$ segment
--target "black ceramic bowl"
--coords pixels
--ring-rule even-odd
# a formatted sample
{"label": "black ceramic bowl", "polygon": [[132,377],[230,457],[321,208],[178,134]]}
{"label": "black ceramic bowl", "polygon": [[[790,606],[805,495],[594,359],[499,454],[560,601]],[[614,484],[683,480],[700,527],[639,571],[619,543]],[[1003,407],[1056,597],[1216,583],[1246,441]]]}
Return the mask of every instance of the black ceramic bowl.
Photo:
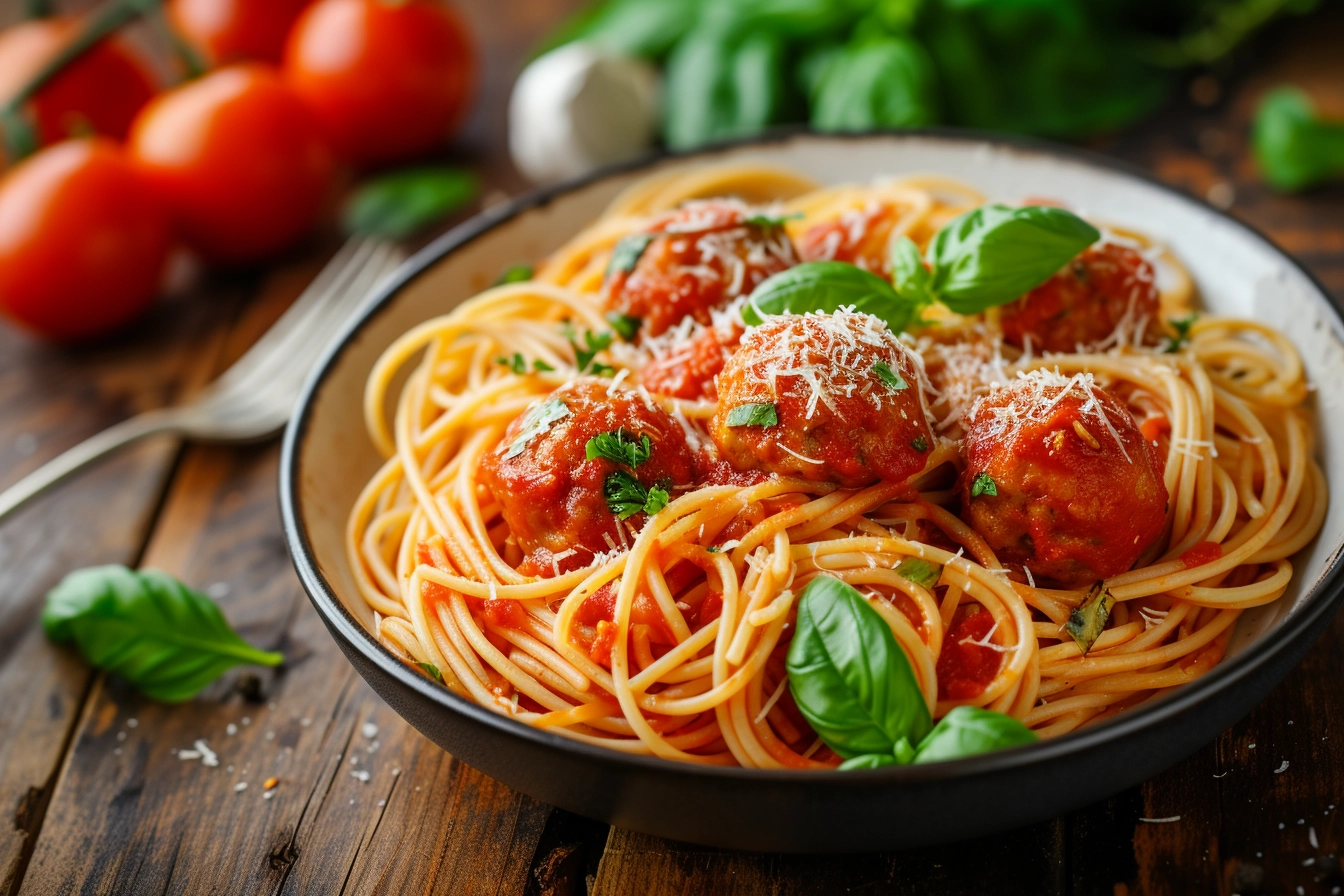
{"label": "black ceramic bowl", "polygon": [[[1057,740],[954,762],[840,774],[695,767],[605,750],[524,725],[472,704],[410,670],[372,637],[372,617],[351,583],[344,552],[344,522],[355,497],[380,462],[363,431],[363,381],[379,353],[402,333],[484,288],[509,264],[543,257],[589,221],[624,187],[667,166],[748,161],[788,166],[828,183],[923,171],[944,173],[973,183],[992,198],[1058,197],[1088,215],[1140,230],[1166,242],[1191,271],[1206,308],[1261,319],[1286,332],[1299,347],[1313,382],[1344,382],[1344,324],[1319,284],[1257,232],[1203,204],[1115,163],[1074,150],[974,135],[924,132],[845,137],[790,134],[622,168],[494,208],[448,233],[413,258],[333,346],[312,375],[285,438],[280,490],[287,539],[303,586],[343,651],[371,686],[415,727],[457,757],[509,786],[568,810],[648,833],[703,844],[769,851],[852,851],[915,846],[974,836],[1044,819],[1111,795],[1176,763],[1246,714],[1304,655],[1337,609],[1344,513],[1332,507],[1320,537],[1297,557],[1294,585],[1276,604],[1242,614],[1226,661],[1199,680],[1152,704]],[[1331,482],[1344,482],[1344,415],[1321,413],[1320,459]]]}

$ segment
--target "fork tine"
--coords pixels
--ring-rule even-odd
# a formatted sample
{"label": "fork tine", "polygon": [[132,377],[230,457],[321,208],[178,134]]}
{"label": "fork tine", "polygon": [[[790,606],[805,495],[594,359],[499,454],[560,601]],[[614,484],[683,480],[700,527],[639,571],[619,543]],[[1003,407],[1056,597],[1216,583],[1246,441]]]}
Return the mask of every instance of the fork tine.
{"label": "fork tine", "polygon": [[277,365],[287,365],[289,356],[301,345],[311,338],[312,327],[326,317],[333,302],[342,297],[352,281],[365,273],[371,256],[377,256],[383,244],[373,240],[352,240],[347,242],[289,308],[256,343],[209,387],[211,392],[246,387],[266,379]]}

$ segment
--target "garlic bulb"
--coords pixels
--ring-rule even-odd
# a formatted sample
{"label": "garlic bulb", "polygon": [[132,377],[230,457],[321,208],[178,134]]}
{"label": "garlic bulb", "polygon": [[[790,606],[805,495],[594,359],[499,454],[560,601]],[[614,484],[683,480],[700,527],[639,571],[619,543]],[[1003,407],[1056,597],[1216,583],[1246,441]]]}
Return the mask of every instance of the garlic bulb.
{"label": "garlic bulb", "polygon": [[633,158],[651,146],[658,135],[658,75],[652,67],[639,60],[611,54],[593,45],[580,42],[560,47],[534,60],[522,73],[514,86],[509,107],[509,146],[514,163],[531,180],[541,184],[578,176],[600,166]]}

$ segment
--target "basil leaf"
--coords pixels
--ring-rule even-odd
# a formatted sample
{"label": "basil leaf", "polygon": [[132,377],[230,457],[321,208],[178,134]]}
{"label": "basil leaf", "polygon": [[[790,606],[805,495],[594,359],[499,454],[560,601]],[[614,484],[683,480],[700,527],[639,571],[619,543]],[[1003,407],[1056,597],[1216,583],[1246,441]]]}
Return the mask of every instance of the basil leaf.
{"label": "basil leaf", "polygon": [[73,643],[91,664],[121,676],[149,697],[165,702],[179,702],[192,698],[231,667],[244,664],[275,666],[284,660],[281,654],[253,648],[233,631],[212,599],[158,570],[134,571],[114,565],[86,568],[68,574],[48,595],[41,622],[48,637],[59,643]]}
{"label": "basil leaf", "polygon": [[586,460],[605,459],[616,464],[634,468],[647,461],[651,455],[651,440],[647,434],[641,434],[638,440],[628,436],[622,427],[614,431],[601,433],[589,439],[585,445]]}
{"label": "basil leaf", "polygon": [[863,754],[846,760],[838,767],[840,771],[874,769],[899,764],[894,756],[890,754]]}
{"label": "basil leaf", "polygon": [[664,140],[673,149],[691,148],[707,142],[756,133],[785,117],[785,47],[774,33],[755,27],[744,31],[707,20],[677,44],[668,58],[664,81]]}
{"label": "basil leaf", "polygon": [[773,426],[778,424],[777,409],[773,403],[756,403],[736,406],[730,410],[727,416],[726,423],[728,427],[753,426]]}
{"label": "basil leaf", "polygon": [[811,124],[821,131],[860,131],[878,128],[915,127],[938,123],[936,80],[932,62],[918,43],[907,37],[889,37],[848,46],[829,61],[816,87],[811,113]]}
{"label": "basil leaf", "polygon": [[1072,611],[1064,627],[1078,645],[1083,656],[1086,656],[1103,631],[1116,600],[1108,590],[1103,590],[1103,583],[1098,581],[1092,587],[1084,603]]}
{"label": "basil leaf", "polygon": [[1038,742],[1038,737],[1017,719],[1001,713],[969,706],[957,706],[940,721],[920,744],[913,759],[914,765],[958,759],[983,753]]}
{"label": "basil leaf", "polygon": [[1047,280],[1076,255],[1100,238],[1099,230],[1077,216],[1062,209],[1044,206],[1009,207],[1001,205],[985,205],[955,218],[938,231],[927,250],[932,267],[931,291],[950,309],[961,314],[972,314],[1014,300]]}
{"label": "basil leaf", "polygon": [[346,234],[374,236],[394,240],[406,239],[435,224],[467,205],[476,197],[479,187],[477,176],[466,170],[444,167],[418,167],[400,170],[374,178],[357,190],[345,208],[343,224]]}
{"label": "basil leaf", "polygon": [[900,562],[896,569],[897,574],[926,589],[932,588],[941,575],[941,567],[918,557],[908,557]]}
{"label": "basil leaf", "polygon": [[633,271],[643,253],[657,235],[651,234],[637,234],[624,237],[615,244],[605,274],[609,276],[614,273],[628,273]]}
{"label": "basil leaf", "polygon": [[1176,335],[1165,336],[1162,345],[1163,353],[1176,353],[1189,342],[1190,331],[1199,316],[1194,312],[1185,317],[1171,319],[1167,322]]}
{"label": "basil leaf", "polygon": [[996,484],[990,475],[986,472],[982,471],[976,475],[972,482],[970,493],[971,499],[982,495],[997,496],[997,488]]}
{"label": "basil leaf", "polygon": [[799,596],[796,631],[786,658],[791,693],[804,717],[828,746],[846,759],[869,753],[891,753],[902,738],[917,743],[928,732],[931,724],[928,710],[909,663],[886,622],[854,588],[828,575],[815,577]]}
{"label": "basil leaf", "polygon": [[895,334],[906,329],[918,312],[918,306],[899,295],[890,283],[878,276],[848,263],[829,261],[803,263],[769,277],[756,288],[742,309],[743,320],[749,325],[760,325],[768,315],[799,314],[810,312],[833,313],[839,309],[853,307],[855,311],[872,315],[885,321]]}
{"label": "basil leaf", "polygon": [[1261,101],[1254,120],[1252,138],[1256,161],[1266,181],[1280,191],[1297,191],[1344,174],[1344,123],[1322,121],[1307,94],[1292,88],[1278,88],[1267,93]]}
{"label": "basil leaf", "polygon": [[916,244],[907,236],[903,235],[893,241],[890,248],[893,285],[903,299],[919,307],[932,304],[936,299],[932,292],[932,276]]}

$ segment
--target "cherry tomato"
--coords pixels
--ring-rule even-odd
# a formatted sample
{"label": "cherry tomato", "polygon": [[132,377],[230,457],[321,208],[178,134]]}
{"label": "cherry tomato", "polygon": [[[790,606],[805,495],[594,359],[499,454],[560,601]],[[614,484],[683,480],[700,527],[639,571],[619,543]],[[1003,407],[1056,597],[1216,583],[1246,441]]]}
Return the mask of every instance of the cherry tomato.
{"label": "cherry tomato", "polygon": [[136,117],[128,144],[129,152],[172,211],[186,240],[212,262],[243,263],[266,257],[293,243],[311,227],[324,204],[332,182],[332,161],[310,112],[272,67],[257,63],[229,66],[157,97]]}
{"label": "cherry tomato", "polygon": [[[113,36],[88,50],[42,88],[28,106],[43,145],[74,136],[82,136],[94,132],[123,139],[135,114],[156,92],[156,83],[148,67],[126,43]],[[79,20],[60,17],[25,22],[0,31],[0,102],[14,96],[75,34]]]}
{"label": "cherry tomato", "polygon": [[59,340],[80,340],[114,329],[139,314],[154,300],[171,244],[169,215],[120,148],[108,138],[96,137],[58,143],[21,162],[0,179],[0,307],[11,318],[30,329]]}
{"label": "cherry tomato", "polygon": [[176,31],[214,65],[249,59],[280,63],[288,30],[310,0],[170,0],[167,11],[171,22]]}
{"label": "cherry tomato", "polygon": [[363,164],[392,162],[424,153],[443,143],[465,112],[475,79],[475,59],[469,35],[460,19],[447,6],[431,0],[319,0],[305,10],[289,36],[284,63],[287,77],[318,117],[331,145],[348,160]]}

